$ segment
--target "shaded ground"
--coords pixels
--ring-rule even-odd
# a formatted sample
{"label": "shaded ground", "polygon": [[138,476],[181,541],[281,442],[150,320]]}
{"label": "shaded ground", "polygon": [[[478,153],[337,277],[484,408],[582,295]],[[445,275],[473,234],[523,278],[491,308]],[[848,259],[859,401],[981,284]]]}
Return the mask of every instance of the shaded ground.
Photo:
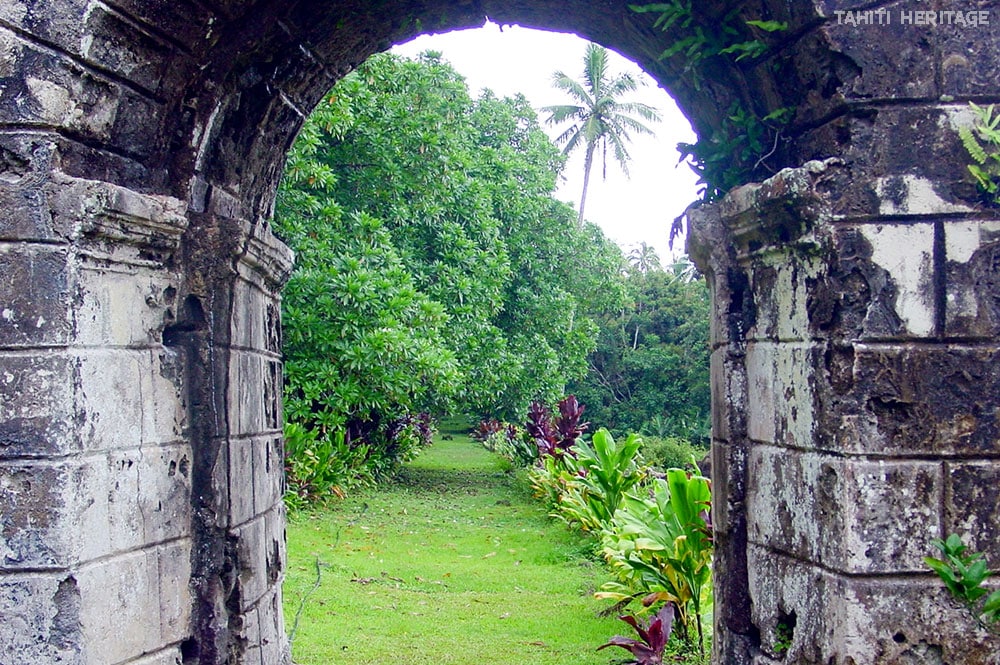
{"label": "shaded ground", "polygon": [[405,469],[398,483],[345,501],[325,513],[295,518],[288,527],[289,569],[285,585],[286,621],[290,632],[303,597],[315,583],[318,558],[321,584],[305,602],[293,643],[293,657],[299,665],[356,665],[360,664],[459,665],[486,663],[493,665],[606,665],[613,656],[593,651],[611,635],[622,632],[620,622],[595,616],[605,605],[590,596],[607,577],[601,566],[586,559],[586,546],[559,524],[549,519],[512,474],[504,473],[498,460],[466,437],[456,435],[453,440],[440,441]]}

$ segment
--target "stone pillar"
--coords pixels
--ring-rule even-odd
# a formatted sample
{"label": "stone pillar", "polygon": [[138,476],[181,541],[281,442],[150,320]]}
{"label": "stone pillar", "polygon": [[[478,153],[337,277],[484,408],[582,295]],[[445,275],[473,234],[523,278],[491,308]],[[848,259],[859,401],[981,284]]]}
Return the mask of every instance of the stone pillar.
{"label": "stone pillar", "polygon": [[[995,663],[1000,641],[977,628],[923,563],[932,539],[956,531],[997,565],[1000,549],[996,516],[1000,501],[998,300],[1000,217],[994,211],[943,200],[925,180],[903,177],[864,180],[837,159],[785,170],[763,183],[738,188],[719,203],[692,210],[690,251],[712,286],[714,305],[712,343],[714,508],[718,542],[715,663]],[[866,191],[878,214],[853,212],[845,202]]]}
{"label": "stone pillar", "polygon": [[192,561],[191,583],[195,601],[190,637],[183,646],[186,656],[201,665],[257,664],[280,665],[290,661],[281,605],[281,587],[285,566],[284,463],[281,404],[282,379],[279,293],[292,268],[292,253],[261,223],[251,223],[238,199],[223,190],[203,183],[193,189],[203,194],[189,204],[191,224],[184,241],[185,303],[177,322],[165,331],[165,341],[185,354],[191,408],[192,476],[192,530],[195,549]]}
{"label": "stone pillar", "polygon": [[143,195],[105,183],[64,176],[52,169],[54,146],[40,141],[21,176],[0,181],[0,251],[4,268],[0,275],[0,615],[0,662],[11,665],[46,663],[120,663],[147,653],[146,664],[173,663],[180,657],[179,644],[188,637],[192,598],[189,588],[192,550],[190,500],[192,459],[182,357],[161,343],[160,332],[176,312],[180,280],[176,255],[187,224],[182,203],[169,198]]}
{"label": "stone pillar", "polygon": [[15,665],[47,663],[173,665],[181,662],[279,664],[290,660],[282,623],[280,587],[284,569],[279,291],[292,266],[290,252],[261,225],[249,225],[221,193],[212,194],[210,210],[199,214],[177,199],[142,194],[103,182],[70,177],[57,170],[55,146],[39,141],[21,177],[0,180],[0,255],[4,268],[0,275],[0,664]]}

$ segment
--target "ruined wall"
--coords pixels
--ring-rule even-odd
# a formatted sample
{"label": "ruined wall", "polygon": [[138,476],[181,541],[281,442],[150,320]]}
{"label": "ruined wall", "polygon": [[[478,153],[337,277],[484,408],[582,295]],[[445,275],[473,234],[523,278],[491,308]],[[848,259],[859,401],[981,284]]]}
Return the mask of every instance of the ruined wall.
{"label": "ruined wall", "polygon": [[[278,590],[283,565],[282,450],[280,435],[280,336],[276,290],[290,266],[287,250],[267,237],[241,237],[242,252],[225,265],[235,271],[229,304],[238,310],[227,344],[204,343],[213,324],[185,269],[180,241],[189,225],[184,204],[168,197],[142,195],[120,187],[49,171],[55,147],[39,142],[23,172],[0,183],[4,206],[0,245],[4,268],[0,281],[0,567],[0,659],[4,665],[55,663],[177,663],[205,648],[191,641],[192,625],[212,624],[225,652],[233,640],[245,641],[247,654],[264,653],[269,664],[287,661]],[[204,400],[214,398],[227,406],[215,432],[203,423]],[[192,572],[222,583],[209,589],[193,581]],[[203,599],[210,599],[226,609],[206,609]],[[214,377],[225,366],[230,376]]]}
{"label": "ruined wall", "polygon": [[[978,203],[955,128],[971,121],[966,101],[1000,101],[997,73],[1000,9],[940,0],[933,9],[989,11],[990,21],[977,27],[902,23],[900,12],[929,11],[931,2],[751,2],[740,5],[747,17],[788,21],[766,58],[713,67],[696,85],[683,58],[660,62],[665,36],[623,0],[336,0],[11,0],[0,3],[0,663],[235,664],[275,665],[289,660],[280,611],[283,545],[279,292],[292,260],[266,223],[287,148],[308,111],[336,80],[372,53],[421,32],[477,25],[485,18],[577,32],[630,55],[673,92],[702,135],[714,132],[736,102],[762,116],[783,107],[793,112],[766,165],[798,167],[692,213],[693,251],[714,288],[713,365],[716,515],[718,526],[716,663],[994,663],[998,648],[955,611],[920,562],[929,538],[957,529],[998,562],[997,348],[1000,215]],[[854,6],[891,12],[894,22],[843,20]],[[697,3],[710,22],[729,10],[722,1]]]}
{"label": "ruined wall", "polygon": [[973,626],[923,564],[931,539],[956,531],[992,561],[1000,560],[995,516],[999,504],[996,393],[1000,379],[995,331],[996,295],[978,287],[996,279],[1000,216],[942,199],[930,187],[911,180],[892,205],[893,216],[852,215],[836,209],[848,169],[841,160],[830,159],[783,171],[764,183],[737,189],[720,203],[693,211],[691,246],[714,291],[713,348],[715,515],[720,548],[718,629],[720,662],[793,663],[996,663],[1000,642]]}

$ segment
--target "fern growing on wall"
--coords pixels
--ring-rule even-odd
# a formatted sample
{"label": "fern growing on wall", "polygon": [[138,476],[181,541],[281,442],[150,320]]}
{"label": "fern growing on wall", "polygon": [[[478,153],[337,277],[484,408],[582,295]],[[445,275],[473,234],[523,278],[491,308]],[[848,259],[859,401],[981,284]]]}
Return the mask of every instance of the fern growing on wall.
{"label": "fern growing on wall", "polygon": [[975,163],[968,165],[968,169],[975,179],[979,190],[983,195],[985,201],[995,206],[1000,206],[1000,113],[995,113],[994,105],[982,107],[970,102],[970,107],[977,118],[973,126],[961,126],[958,131],[962,143]]}

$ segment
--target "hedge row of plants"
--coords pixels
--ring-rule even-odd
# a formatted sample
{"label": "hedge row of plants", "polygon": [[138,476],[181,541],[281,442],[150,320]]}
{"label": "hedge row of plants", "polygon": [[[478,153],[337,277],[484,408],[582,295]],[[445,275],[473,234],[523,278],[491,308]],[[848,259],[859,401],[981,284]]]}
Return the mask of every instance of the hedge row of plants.
{"label": "hedge row of plants", "polygon": [[[713,553],[710,482],[697,467],[698,449],[683,441],[656,441],[648,448],[654,455],[668,452],[668,458],[678,463],[665,467],[646,459],[644,439],[635,433],[617,441],[604,427],[587,437],[588,423],[582,421],[584,409],[572,395],[559,402],[557,414],[539,402],[532,403],[524,428],[494,420],[482,421],[472,436],[514,464],[528,466],[528,478],[536,496],[545,503],[551,514],[591,538],[596,552],[605,560],[613,579],[604,584],[596,596],[615,602],[608,612],[629,611],[620,618],[634,628],[638,638],[616,636],[599,648],[615,646],[631,651],[635,665],[659,665],[670,645],[691,659],[704,660],[711,605],[711,565]],[[686,461],[675,458],[682,449],[690,454]]]}

